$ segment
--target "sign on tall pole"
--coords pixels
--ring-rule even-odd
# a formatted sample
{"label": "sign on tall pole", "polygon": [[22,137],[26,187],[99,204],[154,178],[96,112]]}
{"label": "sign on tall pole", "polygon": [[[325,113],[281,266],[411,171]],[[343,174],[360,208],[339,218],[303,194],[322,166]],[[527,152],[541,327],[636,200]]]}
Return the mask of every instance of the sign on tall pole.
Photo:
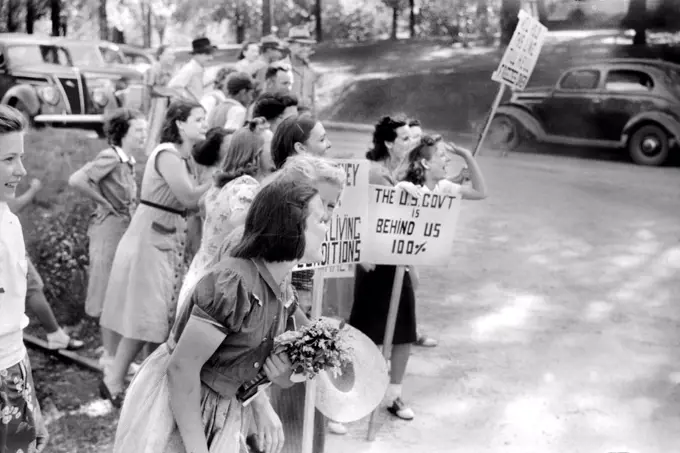
{"label": "sign on tall pole", "polygon": [[472,155],[477,155],[479,152],[507,87],[517,91],[524,90],[535,67],[547,33],[547,28],[524,10],[520,10],[518,15],[519,21],[508,46],[496,70],[492,74],[491,79],[499,83],[499,89]]}

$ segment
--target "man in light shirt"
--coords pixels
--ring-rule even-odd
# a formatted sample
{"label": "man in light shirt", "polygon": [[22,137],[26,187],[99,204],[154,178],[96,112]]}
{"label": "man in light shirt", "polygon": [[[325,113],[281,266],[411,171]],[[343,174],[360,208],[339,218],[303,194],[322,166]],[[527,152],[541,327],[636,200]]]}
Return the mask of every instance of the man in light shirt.
{"label": "man in light shirt", "polygon": [[218,127],[222,127],[226,129],[239,129],[245,124],[247,113],[247,107],[251,104],[254,92],[255,84],[252,78],[249,74],[241,72],[237,72],[229,75],[226,84],[227,98],[213,109],[208,117],[208,128]]}
{"label": "man in light shirt", "polygon": [[265,75],[265,92],[274,93],[279,92],[290,93],[292,90],[294,79],[293,73],[289,65],[275,63],[267,68]]}
{"label": "man in light shirt", "polygon": [[213,60],[213,53],[216,48],[207,37],[194,39],[192,43],[192,59],[182,67],[168,83],[168,87],[179,90],[184,94],[187,99],[199,103],[203,97],[205,88],[204,83],[204,75],[205,67],[209,62]]}

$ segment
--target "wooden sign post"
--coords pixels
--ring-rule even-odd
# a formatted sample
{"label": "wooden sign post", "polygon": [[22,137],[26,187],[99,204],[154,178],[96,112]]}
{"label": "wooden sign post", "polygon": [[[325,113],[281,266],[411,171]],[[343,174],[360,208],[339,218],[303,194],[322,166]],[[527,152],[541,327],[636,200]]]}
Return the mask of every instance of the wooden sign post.
{"label": "wooden sign post", "polygon": [[[321,263],[303,264],[298,266],[295,271],[310,269],[315,269],[312,291],[312,304],[311,319],[317,319],[322,315],[324,286],[324,278],[344,278],[353,275],[353,266],[362,260],[363,237],[365,230],[364,222],[368,214],[368,206],[366,195],[368,191],[369,171],[369,163],[365,160],[351,159],[335,160],[344,170],[346,174],[346,184],[337,206],[330,221],[331,225],[327,233],[322,249],[324,258]],[[312,453],[313,449],[316,393],[316,380],[307,380],[306,385],[302,440],[302,453]]]}
{"label": "wooden sign post", "polygon": [[[406,267],[404,266],[397,266],[392,288],[386,327],[383,342],[383,355],[386,361],[389,361],[391,357],[392,345],[402,290]],[[369,423],[367,439],[374,442],[377,432],[377,415],[378,409],[376,408],[371,414]]]}
{"label": "wooden sign post", "polygon": [[498,91],[472,154],[476,156],[480,151],[484,140],[489,130],[497,109],[501,102],[507,86],[516,91],[522,91],[526,86],[534,69],[547,33],[547,28],[524,10],[520,10],[518,15],[519,21],[508,46],[497,68],[493,73],[491,79],[499,83]]}
{"label": "wooden sign post", "polygon": [[[306,380],[306,387],[304,409],[302,441],[302,453],[312,453],[313,449],[315,409],[316,393],[316,380]],[[317,269],[314,274],[312,293],[312,306],[311,315],[312,319],[317,319],[321,316],[322,310],[324,279],[325,269]]]}

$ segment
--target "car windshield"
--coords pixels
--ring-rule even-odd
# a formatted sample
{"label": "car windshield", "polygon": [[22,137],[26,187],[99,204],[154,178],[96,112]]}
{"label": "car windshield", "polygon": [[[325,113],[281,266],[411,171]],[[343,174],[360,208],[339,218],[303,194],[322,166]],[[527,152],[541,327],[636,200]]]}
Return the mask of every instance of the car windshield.
{"label": "car windshield", "polygon": [[75,66],[93,66],[102,65],[103,61],[98,49],[96,46],[89,46],[77,45],[70,47],[74,62]]}
{"label": "car windshield", "polygon": [[25,44],[8,46],[7,55],[10,63],[14,66],[22,66],[26,65],[50,63],[65,66],[71,66],[71,61],[69,55],[66,50],[60,47],[49,45]]}

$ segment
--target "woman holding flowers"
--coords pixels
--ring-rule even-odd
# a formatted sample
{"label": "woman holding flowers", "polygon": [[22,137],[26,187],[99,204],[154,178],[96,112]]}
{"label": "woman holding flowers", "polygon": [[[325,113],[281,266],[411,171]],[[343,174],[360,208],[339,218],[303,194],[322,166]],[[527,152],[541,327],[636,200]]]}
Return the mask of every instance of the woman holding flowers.
{"label": "woman holding flowers", "polygon": [[[148,358],[130,386],[122,409],[114,446],[114,453],[181,453],[238,453],[241,446],[239,440],[244,429],[245,410],[236,397],[237,388],[255,378],[262,368],[271,382],[281,386],[290,385],[291,363],[286,355],[272,355],[274,338],[282,332],[288,318],[298,313],[295,293],[286,279],[299,261],[321,260],[321,246],[326,234],[328,218],[318,191],[309,184],[286,178],[269,183],[256,195],[247,215],[242,238],[228,257],[224,257],[201,279],[175,325],[168,341]],[[263,391],[250,405],[260,443],[266,453],[280,453],[284,440],[281,421]]]}

